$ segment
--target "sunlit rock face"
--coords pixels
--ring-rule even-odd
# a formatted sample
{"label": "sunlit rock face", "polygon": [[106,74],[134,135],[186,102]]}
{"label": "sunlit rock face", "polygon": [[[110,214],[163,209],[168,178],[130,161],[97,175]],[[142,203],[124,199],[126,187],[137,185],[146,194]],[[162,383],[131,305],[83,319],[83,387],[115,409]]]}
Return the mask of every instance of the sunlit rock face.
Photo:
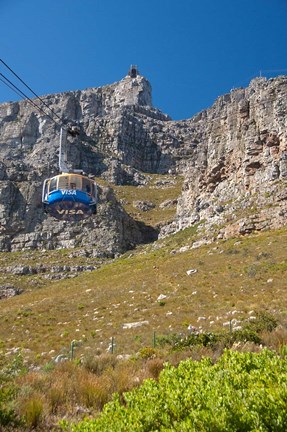
{"label": "sunlit rock face", "polygon": [[286,217],[287,136],[286,114],[287,110],[287,78],[283,77],[267,80],[263,78],[254,79],[246,89],[236,89],[216,100],[213,106],[187,120],[172,121],[170,117],[152,106],[152,95],[150,82],[137,72],[133,77],[130,73],[120,81],[103,87],[43,96],[45,106],[35,100],[48,115],[42,113],[26,101],[0,104],[0,250],[45,249],[89,246],[100,256],[113,256],[141,242],[155,240],[157,232],[142,226],[127,215],[110,188],[100,189],[98,211],[96,215],[80,223],[56,221],[44,213],[41,202],[41,190],[44,179],[58,173],[58,159],[60,128],[58,122],[59,116],[66,123],[76,123],[79,127],[80,135],[69,139],[69,161],[74,169],[81,169],[90,176],[101,177],[112,184],[130,184],[143,186],[141,173],[181,174],[184,178],[183,191],[178,200],[177,214],[174,223],[162,228],[161,236],[200,222],[205,230],[212,230],[215,224],[218,228],[215,235],[223,237],[284,225]]}
{"label": "sunlit rock face", "polygon": [[187,122],[194,130],[191,140],[194,144],[194,156],[188,159],[183,169],[185,177],[184,189],[178,205],[177,229],[188,226],[196,221],[205,221],[205,230],[213,224],[226,226],[219,231],[219,237],[248,233],[255,230],[279,227],[285,224],[286,216],[287,143],[287,77],[267,80],[263,78],[254,79],[247,88],[234,90],[230,93],[219,98],[212,107]]}

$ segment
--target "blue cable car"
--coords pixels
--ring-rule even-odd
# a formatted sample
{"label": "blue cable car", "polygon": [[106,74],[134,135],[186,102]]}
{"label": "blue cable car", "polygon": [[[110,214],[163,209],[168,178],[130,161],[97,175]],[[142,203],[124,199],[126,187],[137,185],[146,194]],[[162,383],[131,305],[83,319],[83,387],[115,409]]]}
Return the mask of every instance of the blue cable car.
{"label": "blue cable car", "polygon": [[96,212],[97,200],[97,186],[95,182],[89,178],[80,174],[74,173],[63,173],[45,180],[43,186],[42,201],[46,212],[57,219],[62,220],[73,220],[78,221],[89,217]]}
{"label": "blue cable car", "polygon": [[74,170],[68,167],[68,146],[67,133],[74,137],[78,135],[79,131],[75,128],[61,129],[61,133],[59,155],[59,167],[62,173],[55,176],[44,181],[42,193],[42,201],[45,212],[59,220],[78,221],[85,219],[96,213],[97,207],[97,185],[93,180],[83,174],[82,170]]}

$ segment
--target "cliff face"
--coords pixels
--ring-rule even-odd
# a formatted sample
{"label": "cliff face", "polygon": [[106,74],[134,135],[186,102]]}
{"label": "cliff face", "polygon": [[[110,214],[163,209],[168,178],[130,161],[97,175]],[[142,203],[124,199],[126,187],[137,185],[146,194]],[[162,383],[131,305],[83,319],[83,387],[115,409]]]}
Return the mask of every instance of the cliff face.
{"label": "cliff face", "polygon": [[287,137],[287,103],[286,99],[287,87],[286,76],[268,80],[260,77],[251,82],[248,88],[235,90],[228,94],[219,98],[211,108],[187,122],[195,130],[190,137],[192,143],[186,151],[193,147],[193,155],[188,157],[184,168],[185,180],[182,197],[179,201],[177,228],[187,226],[197,221],[205,221],[205,229],[213,224],[226,226],[219,231],[220,237],[280,226],[284,225],[286,219]]}
{"label": "cliff face", "polygon": [[[81,168],[88,174],[101,177],[114,184],[139,184],[139,173],[171,173],[183,175],[185,179],[182,194],[178,203],[177,217],[173,224],[163,228],[162,235],[203,220],[205,228],[212,229],[213,225],[226,225],[216,235],[225,236],[285,224],[286,209],[287,145],[286,111],[287,77],[280,77],[269,80],[259,78],[251,82],[248,88],[235,90],[219,98],[212,107],[185,121],[173,121],[166,115],[152,107],[151,86],[144,77],[138,75],[132,79],[129,75],[119,82],[105,87],[45,96],[44,101],[59,117],[78,123],[81,135],[70,143],[70,161],[74,168]],[[47,248],[86,246],[92,247],[99,256],[117,254],[139,243],[155,237],[155,232],[142,227],[127,215],[109,188],[100,190],[98,214],[90,219],[77,224],[57,221],[43,213],[41,202],[41,189],[43,180],[58,173],[59,127],[49,118],[25,102],[0,104],[0,250],[19,250],[25,248]]]}

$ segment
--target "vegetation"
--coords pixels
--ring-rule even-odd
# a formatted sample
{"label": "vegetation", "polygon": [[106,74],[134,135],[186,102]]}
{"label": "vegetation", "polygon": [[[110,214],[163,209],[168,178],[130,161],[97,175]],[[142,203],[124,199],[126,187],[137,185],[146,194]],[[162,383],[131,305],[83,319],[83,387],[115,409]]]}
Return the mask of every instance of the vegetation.
{"label": "vegetation", "polygon": [[67,422],[62,422],[63,429],[67,431],[103,432],[124,431],[144,432],[153,431],[172,431],[176,432],[215,431],[237,432],[248,431],[285,431],[287,424],[286,398],[287,392],[287,361],[271,351],[264,350],[259,353],[240,353],[232,351],[225,351],[221,358],[214,364],[208,357],[198,362],[188,360],[181,362],[177,368],[167,365],[160,375],[158,382],[154,380],[146,380],[140,388],[124,394],[122,398],[116,395],[111,403],[105,406],[102,415],[94,420],[85,420],[76,425],[69,426]]}
{"label": "vegetation", "polygon": [[[17,353],[9,364],[2,368],[0,383],[0,425],[4,431],[12,429],[21,431],[32,428],[39,431],[52,430],[59,431],[59,420],[65,418],[60,424],[64,430],[110,430],[105,428],[112,420],[107,413],[118,411],[116,417],[119,421],[112,430],[124,430],[122,425],[127,424],[128,430],[156,430],[160,416],[149,413],[148,403],[138,421],[138,429],[129,428],[135,414],[131,412],[129,407],[135,407],[138,403],[138,394],[146,394],[146,379],[152,379],[151,386],[158,389],[159,397],[162,391],[162,375],[166,373],[166,366],[175,374],[174,383],[178,376],[174,368],[181,367],[182,361],[189,359],[189,363],[201,361],[205,368],[199,370],[199,378],[204,376],[206,364],[210,367],[215,363],[224,364],[221,355],[227,347],[240,352],[261,352],[263,346],[268,346],[271,354],[263,359],[276,358],[276,362],[272,364],[273,375],[277,376],[280,369],[276,370],[280,359],[286,363],[287,330],[283,329],[271,315],[262,312],[257,314],[256,320],[244,324],[241,331],[213,333],[171,334],[167,336],[157,335],[155,347],[144,347],[132,356],[120,358],[114,354],[87,353],[79,359],[63,361],[59,363],[51,361],[40,368],[27,368],[21,353]],[[161,411],[162,401],[156,396],[147,394],[148,400],[153,400],[153,410]],[[180,385],[189,388],[191,376],[183,376]],[[182,390],[173,388],[163,390],[179,395]],[[182,421],[181,414],[173,411],[177,408],[171,407],[176,419]],[[86,418],[97,420],[80,422],[78,426],[71,423]],[[226,400],[221,409],[227,411],[230,407]],[[176,429],[171,421],[170,430],[180,430],[181,421]],[[218,382],[218,389],[214,390],[216,395],[220,390],[222,382]],[[194,400],[195,396],[190,389],[189,400]],[[266,373],[270,373],[265,363],[261,364]],[[229,375],[230,385],[234,383],[233,375]],[[277,398],[271,408],[277,410]],[[256,414],[260,425],[261,417],[260,412]],[[147,427],[145,416],[151,420]],[[213,404],[213,400],[209,399],[209,409]],[[233,430],[228,423],[225,430]],[[200,389],[197,378],[194,377],[196,385]],[[188,421],[188,425],[194,421],[192,416]],[[232,386],[228,394],[234,394]],[[256,398],[256,386],[252,394]],[[252,398],[248,403],[256,405]],[[202,413],[193,413],[201,418]],[[182,405],[180,399],[175,406]],[[165,423],[172,420],[168,416]],[[240,364],[237,373],[241,373]],[[201,430],[210,430],[204,428],[204,422]],[[237,382],[242,382],[238,375]],[[242,377],[244,384],[247,378]],[[205,392],[205,398],[210,397]],[[98,415],[103,411],[103,417]],[[133,401],[130,406],[128,401]],[[206,416],[206,422],[210,417]],[[225,369],[222,373],[227,374]],[[135,389],[139,388],[139,393]],[[228,416],[227,412],[223,416]]]}
{"label": "vegetation", "polygon": [[[268,361],[273,362],[274,370],[280,375],[287,352],[286,247],[287,228],[233,239],[199,243],[205,235],[202,225],[198,224],[149,245],[141,246],[115,259],[97,259],[84,250],[30,251],[0,254],[0,284],[13,286],[23,291],[21,295],[1,301],[0,320],[0,430],[20,430],[59,431],[58,420],[65,419],[61,427],[72,430],[87,430],[108,421],[109,412],[118,412],[118,421],[129,422],[135,414],[131,409],[131,405],[137,409],[143,394],[155,402],[153,412],[143,411],[139,427],[152,427],[156,430],[190,430],[188,421],[194,423],[198,430],[249,430],[280,430],[285,418],[283,414],[279,417],[285,383],[270,375],[270,382],[266,377],[266,413],[279,412],[270,422],[270,429],[266,429],[269,420],[261,414],[260,396],[263,392],[262,385],[246,374],[244,364],[262,362],[268,372]],[[135,187],[116,187],[115,192],[127,211],[140,221],[155,227],[162,221],[168,221],[175,210],[175,201],[181,180],[177,179],[175,185],[167,184],[167,189],[157,189],[158,177],[152,175],[144,194]],[[214,377],[214,385],[210,384],[210,401],[206,392],[206,405],[196,413],[195,406],[183,407],[179,413],[181,388],[172,387],[175,394],[175,404],[168,398],[165,412],[161,409],[163,401],[158,389],[168,389],[169,382],[189,383],[190,399],[200,407],[199,395],[193,393],[190,372],[180,380],[176,367],[192,370],[200,387],[204,378]],[[238,364],[238,388],[232,388],[233,377],[231,370],[227,375],[226,395],[237,394],[236,401],[223,399],[220,406],[215,404],[218,420],[211,419],[210,408],[220,385],[226,386],[220,379],[225,374],[222,364]],[[138,199],[154,202],[155,207],[148,211],[139,210],[133,203]],[[259,353],[265,346],[274,353],[236,355],[228,351],[220,358],[225,349]],[[67,266],[94,266],[97,270],[86,272],[68,271]],[[238,424],[231,425],[228,412],[238,408],[243,417],[237,418]],[[17,265],[33,269],[23,274],[12,274],[8,267]],[[166,200],[171,200],[171,207],[159,206]],[[253,414],[250,419],[244,410],[249,407]],[[189,419],[183,413],[190,408],[192,413]],[[213,428],[205,429],[205,422],[209,421]],[[181,362],[187,359],[189,366],[181,366]],[[165,377],[176,377],[164,384]],[[54,272],[56,267],[62,267],[61,273]],[[96,419],[78,424],[85,418]],[[117,430],[128,430],[128,426],[121,429],[120,422]],[[251,390],[254,386],[254,400]]]}
{"label": "vegetation", "polygon": [[[154,227],[170,222],[174,219],[176,209],[177,199],[180,195],[183,181],[183,177],[172,175],[161,175],[149,174],[146,178],[147,183],[144,187],[132,186],[113,186],[114,191],[118,200],[120,201],[127,213],[131,215],[134,219],[145,223]],[[154,206],[148,211],[142,210],[135,205],[137,201],[151,202]],[[101,183],[102,179],[98,179],[99,183]]]}
{"label": "vegetation", "polygon": [[[177,200],[181,193],[183,181],[183,177],[178,175],[146,174],[141,173],[141,178],[142,184],[138,185],[113,185],[112,187],[116,197],[126,212],[135,220],[156,228],[165,224],[173,221],[176,213]],[[108,182],[99,177],[96,179],[98,186],[111,186]],[[139,203],[149,203],[150,207],[140,206]]]}

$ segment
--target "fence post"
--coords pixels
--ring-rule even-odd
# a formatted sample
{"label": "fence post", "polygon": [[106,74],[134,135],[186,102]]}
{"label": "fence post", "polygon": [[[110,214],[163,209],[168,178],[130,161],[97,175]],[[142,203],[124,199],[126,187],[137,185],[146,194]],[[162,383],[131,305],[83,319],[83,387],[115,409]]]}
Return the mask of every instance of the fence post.
{"label": "fence post", "polygon": [[157,332],[153,331],[153,334],[152,345],[154,349],[156,345],[156,333]]}
{"label": "fence post", "polygon": [[73,340],[70,345],[70,349],[71,357],[72,361],[74,358],[74,354],[75,340]]}

